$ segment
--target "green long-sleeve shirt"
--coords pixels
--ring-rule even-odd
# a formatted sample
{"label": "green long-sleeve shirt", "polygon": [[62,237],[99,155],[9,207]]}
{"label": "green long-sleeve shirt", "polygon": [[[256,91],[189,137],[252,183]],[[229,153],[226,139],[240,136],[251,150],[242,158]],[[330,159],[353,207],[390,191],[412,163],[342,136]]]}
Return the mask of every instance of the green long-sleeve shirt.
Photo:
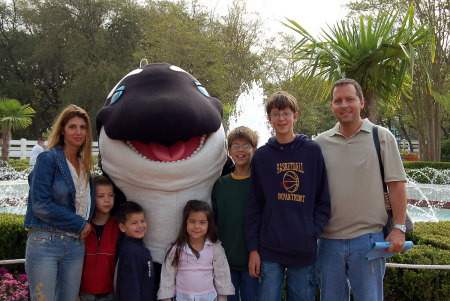
{"label": "green long-sleeve shirt", "polygon": [[249,255],[244,234],[244,215],[245,207],[250,181],[250,177],[242,179],[233,178],[232,174],[228,174],[217,180],[213,188],[212,195],[212,207],[215,217],[216,224],[218,229],[220,239],[225,250],[228,262],[232,270],[245,271],[248,269],[248,261]]}

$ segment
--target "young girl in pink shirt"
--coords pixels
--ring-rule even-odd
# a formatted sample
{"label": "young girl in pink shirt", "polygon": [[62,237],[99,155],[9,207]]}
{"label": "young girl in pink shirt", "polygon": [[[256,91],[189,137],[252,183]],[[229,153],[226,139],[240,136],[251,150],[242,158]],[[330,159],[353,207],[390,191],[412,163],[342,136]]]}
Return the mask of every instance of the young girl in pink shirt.
{"label": "young girl in pink shirt", "polygon": [[211,208],[206,202],[195,200],[190,200],[185,206],[183,213],[183,218],[179,233],[176,240],[172,244],[168,250],[162,268],[160,286],[158,293],[158,300],[169,300],[173,298],[178,301],[186,301],[195,299],[201,301],[226,300],[226,295],[234,295],[234,288],[231,282],[230,271],[224,250],[218,240],[218,233],[215,225]]}

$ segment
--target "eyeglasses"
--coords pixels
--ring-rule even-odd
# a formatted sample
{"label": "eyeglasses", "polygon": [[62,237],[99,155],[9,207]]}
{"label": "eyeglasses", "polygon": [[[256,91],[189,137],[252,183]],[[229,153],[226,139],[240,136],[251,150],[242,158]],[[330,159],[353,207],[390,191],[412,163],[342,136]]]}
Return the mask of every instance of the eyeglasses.
{"label": "eyeglasses", "polygon": [[283,112],[282,114],[278,113],[270,114],[271,117],[275,119],[277,119],[281,117],[286,118],[284,119],[289,118],[291,117],[293,113],[291,112]]}
{"label": "eyeglasses", "polygon": [[232,150],[239,150],[241,148],[244,150],[249,150],[253,147],[249,144],[245,144],[241,145],[237,144],[232,144],[231,147]]}

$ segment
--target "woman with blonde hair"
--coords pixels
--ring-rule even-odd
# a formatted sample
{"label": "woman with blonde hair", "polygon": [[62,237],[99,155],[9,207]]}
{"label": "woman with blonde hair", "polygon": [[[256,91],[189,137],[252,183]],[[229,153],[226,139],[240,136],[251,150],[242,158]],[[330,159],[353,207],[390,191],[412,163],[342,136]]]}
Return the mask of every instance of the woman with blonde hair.
{"label": "woman with blonde hair", "polygon": [[75,105],[69,105],[63,110],[54,123],[50,134],[48,150],[40,154],[37,159],[36,164],[28,179],[30,187],[27,210],[23,227],[30,228],[26,249],[26,262],[25,267],[28,278],[31,300],[47,300],[76,301],[78,295],[84,259],[84,240],[91,231],[91,226],[87,221],[91,218],[94,208],[94,190],[91,174],[93,163],[91,150],[92,146],[91,124],[86,111]]}

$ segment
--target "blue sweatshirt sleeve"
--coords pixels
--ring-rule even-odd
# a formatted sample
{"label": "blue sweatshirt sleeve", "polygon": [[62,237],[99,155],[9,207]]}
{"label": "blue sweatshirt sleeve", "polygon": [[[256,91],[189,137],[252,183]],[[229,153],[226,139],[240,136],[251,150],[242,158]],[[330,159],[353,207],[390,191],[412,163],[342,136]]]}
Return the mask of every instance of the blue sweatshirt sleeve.
{"label": "blue sweatshirt sleeve", "polygon": [[317,174],[318,178],[316,180],[318,184],[317,186],[316,197],[314,205],[313,219],[314,233],[316,239],[319,238],[322,233],[325,226],[329,222],[331,208],[330,204],[330,200],[329,189],[326,170],[325,164],[322,153],[320,147],[318,147],[320,154],[317,165],[319,170]]}
{"label": "blue sweatshirt sleeve", "polygon": [[258,176],[257,169],[257,163],[254,156],[251,166],[251,176],[248,196],[246,204],[245,215],[245,235],[247,242],[248,251],[258,250],[259,242],[259,238],[263,212],[265,203],[265,200],[261,184]]}

